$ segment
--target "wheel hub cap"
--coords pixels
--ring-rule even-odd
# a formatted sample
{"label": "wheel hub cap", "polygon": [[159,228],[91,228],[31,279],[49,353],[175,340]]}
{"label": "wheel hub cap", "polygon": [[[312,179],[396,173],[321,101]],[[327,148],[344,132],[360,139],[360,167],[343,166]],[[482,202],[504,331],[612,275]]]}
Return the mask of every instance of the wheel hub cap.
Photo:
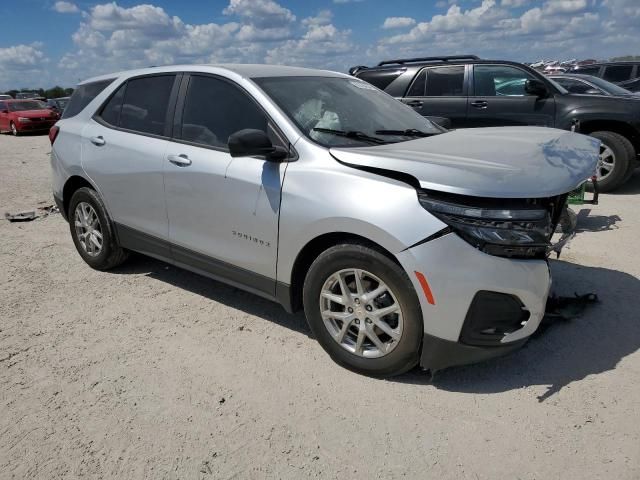
{"label": "wheel hub cap", "polygon": [[403,314],[396,296],[384,282],[374,275],[362,269],[344,269],[330,275],[323,286],[320,297],[320,310],[324,324],[334,340],[344,349],[356,355],[367,358],[378,358],[387,355],[397,346],[403,332]]}
{"label": "wheel hub cap", "polygon": [[613,171],[615,167],[616,158],[614,152],[607,146],[601,143],[599,158],[597,165],[597,169],[596,173],[598,181],[600,181],[608,177]]}

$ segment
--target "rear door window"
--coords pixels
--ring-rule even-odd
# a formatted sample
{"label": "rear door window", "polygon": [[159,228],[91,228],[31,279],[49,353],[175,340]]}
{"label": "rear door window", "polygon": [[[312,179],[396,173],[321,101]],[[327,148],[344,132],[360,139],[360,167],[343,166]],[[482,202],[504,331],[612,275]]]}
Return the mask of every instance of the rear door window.
{"label": "rear door window", "polygon": [[175,74],[169,75],[160,75],[148,77],[135,78],[127,82],[122,105],[119,116],[119,127],[125,129],[152,135],[164,135],[170,96],[174,84]]}
{"label": "rear door window", "polygon": [[104,80],[81,85],[76,88],[71,97],[68,104],[63,113],[62,118],[64,119],[72,117],[78,114],[108,86],[115,80],[113,79],[107,79],[109,80]]}
{"label": "rear door window", "polygon": [[119,126],[120,115],[122,108],[123,101],[126,88],[126,83],[119,87],[115,94],[108,101],[103,108],[99,116],[102,120],[112,126]]}
{"label": "rear door window", "polygon": [[419,73],[414,80],[407,94],[408,97],[423,97],[425,92],[426,82],[426,69],[422,69]]}
{"label": "rear door window", "polygon": [[405,69],[400,69],[396,70],[391,70],[369,71],[365,70],[357,74],[357,77],[373,85],[382,90],[384,90],[388,86],[395,80],[403,73],[404,73]]}
{"label": "rear door window", "polygon": [[592,86],[587,83],[575,79],[554,77],[553,80],[555,81],[563,87],[569,92],[575,94],[584,94],[591,90],[599,90]]}
{"label": "rear door window", "polygon": [[429,68],[427,72],[425,96],[463,96],[464,84],[464,66],[453,66],[449,67],[439,67]]}
{"label": "rear door window", "polygon": [[611,82],[619,82],[631,79],[633,65],[613,65],[605,67],[605,70],[603,76],[604,79]]}
{"label": "rear door window", "polygon": [[180,136],[182,140],[206,146],[227,149],[228,139],[231,134],[243,129],[256,129],[268,132],[266,115],[248,95],[238,87],[227,81],[208,76],[192,75],[190,80],[183,111]]}

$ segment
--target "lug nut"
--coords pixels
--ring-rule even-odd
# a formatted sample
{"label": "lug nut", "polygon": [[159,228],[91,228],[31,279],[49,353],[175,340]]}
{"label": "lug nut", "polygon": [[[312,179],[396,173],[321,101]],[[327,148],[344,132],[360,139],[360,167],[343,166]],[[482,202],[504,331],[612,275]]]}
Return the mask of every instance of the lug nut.
{"label": "lug nut", "polygon": [[371,324],[372,322],[370,318],[366,318],[366,320],[365,320],[367,324]]}
{"label": "lug nut", "polygon": [[349,307],[348,306],[348,310],[347,308],[348,313],[353,313],[353,308]]}
{"label": "lug nut", "polygon": [[360,324],[360,320],[359,319],[355,319],[355,324],[358,325]]}
{"label": "lug nut", "polygon": [[365,307],[368,312],[371,312],[372,311],[372,307],[369,305],[368,305]]}
{"label": "lug nut", "polygon": [[360,300],[356,298],[355,300],[355,304],[358,305],[360,304]]}

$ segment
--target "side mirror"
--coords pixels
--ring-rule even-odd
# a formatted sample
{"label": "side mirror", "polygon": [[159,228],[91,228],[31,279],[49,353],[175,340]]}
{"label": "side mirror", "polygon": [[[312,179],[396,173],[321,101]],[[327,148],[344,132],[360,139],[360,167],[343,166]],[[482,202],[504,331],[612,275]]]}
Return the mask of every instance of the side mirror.
{"label": "side mirror", "polygon": [[532,95],[539,97],[543,97],[547,95],[548,91],[546,86],[541,80],[535,79],[530,79],[525,82],[525,91],[527,94]]}
{"label": "side mirror", "polygon": [[234,133],[229,136],[228,143],[229,152],[232,157],[255,156],[265,156],[266,160],[277,162],[284,160],[288,154],[287,150],[282,147],[274,146],[268,136],[264,131],[255,129],[244,129]]}

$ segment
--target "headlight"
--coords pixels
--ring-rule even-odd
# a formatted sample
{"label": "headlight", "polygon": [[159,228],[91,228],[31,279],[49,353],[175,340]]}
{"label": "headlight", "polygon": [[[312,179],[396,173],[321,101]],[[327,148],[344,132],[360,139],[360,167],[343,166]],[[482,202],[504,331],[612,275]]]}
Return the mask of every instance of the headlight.
{"label": "headlight", "polygon": [[[426,194],[421,193],[418,198],[423,207],[450,227],[461,237],[475,247],[487,253],[500,256],[529,258],[546,256],[553,230],[551,215],[549,210],[538,205],[513,205],[517,202],[507,199],[502,202],[498,199],[478,199],[479,206],[464,205],[434,198]],[[505,203],[503,209],[499,203]]]}
{"label": "headlight", "polygon": [[18,117],[18,121],[21,123],[27,123],[31,122],[31,120],[30,118],[22,117]]}

